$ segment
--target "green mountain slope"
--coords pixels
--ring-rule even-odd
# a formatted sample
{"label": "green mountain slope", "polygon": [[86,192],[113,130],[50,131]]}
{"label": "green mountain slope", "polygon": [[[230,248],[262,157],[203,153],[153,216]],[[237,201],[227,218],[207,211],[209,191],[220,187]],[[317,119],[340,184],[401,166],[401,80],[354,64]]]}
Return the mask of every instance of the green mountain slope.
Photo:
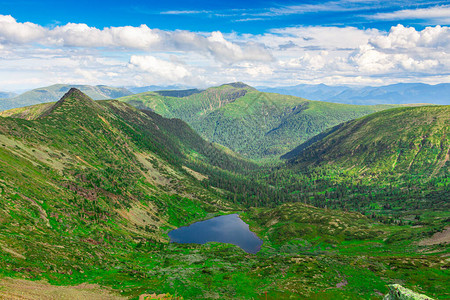
{"label": "green mountain slope", "polygon": [[[38,210],[44,209],[40,205],[58,210],[58,199],[73,199],[74,203],[63,205],[63,210],[68,209],[73,214],[77,215],[76,208],[87,200],[92,209],[103,211],[108,215],[118,215],[117,210],[131,208],[154,214],[159,210],[157,206],[144,207],[138,200],[149,199],[150,195],[162,197],[168,197],[175,192],[180,195],[195,194],[196,189],[202,190],[202,197],[209,197],[194,178],[186,171],[188,154],[194,151],[201,162],[204,158],[205,151],[216,153],[223,163],[229,157],[219,150],[208,149],[209,143],[194,140],[190,143],[181,144],[180,140],[191,133],[188,126],[183,127],[176,123],[157,123],[154,116],[143,113],[123,103],[111,101],[95,102],[77,90],[73,89],[54,105],[43,105],[42,113],[31,121],[14,118],[0,118],[2,165],[2,192],[6,195],[35,203]],[[166,222],[169,217],[160,211],[158,217],[151,223]],[[171,127],[179,128],[178,137]],[[64,226],[71,226],[71,220]],[[77,217],[70,219],[76,223]]]}
{"label": "green mountain slope", "polygon": [[[181,120],[164,118],[152,112],[142,111],[120,101],[94,101],[76,89],[72,89],[56,103],[39,105],[3,113],[10,117],[0,117],[0,285],[0,298],[24,297],[29,289],[23,281],[15,285],[5,284],[19,278],[33,280],[43,298],[55,297],[48,285],[65,285],[94,284],[110,287],[114,293],[129,299],[137,299],[141,294],[168,293],[188,299],[247,299],[263,297],[266,290],[271,299],[306,297],[328,299],[373,297],[379,291],[387,294],[387,283],[403,281],[405,286],[439,298],[448,292],[445,269],[447,263],[439,255],[449,252],[440,246],[420,246],[412,243],[435,232],[433,224],[417,228],[391,226],[375,222],[358,213],[322,209],[299,203],[289,203],[271,209],[268,204],[285,196],[281,191],[269,195],[276,185],[261,186],[248,175],[254,173],[269,177],[254,165],[203,140]],[[234,245],[214,243],[202,245],[168,243],[167,232],[173,228],[216,215],[244,210],[240,215],[265,242],[259,254],[247,254]],[[239,182],[244,182],[248,187],[240,198]]]}
{"label": "green mountain slope", "polygon": [[117,99],[142,109],[150,109],[166,117],[175,117],[184,120],[205,138],[210,141],[223,145],[247,157],[254,158],[269,158],[278,156],[291,150],[298,144],[323,131],[342,122],[375,112],[393,106],[359,106],[338,104],[307,100],[302,98],[269,93],[263,93],[242,83],[234,83],[211,88],[191,94],[182,93],[174,96],[168,96],[167,92],[150,92],[128,96]]}
{"label": "green mountain slope", "polygon": [[268,176],[259,180],[265,184],[275,186],[280,190],[287,192],[293,199],[320,207],[358,211],[382,222],[398,224],[408,224],[416,222],[420,225],[444,226],[449,217],[450,177],[450,106],[420,106],[389,109],[341,124],[318,135],[283,156],[288,159],[284,166],[278,166],[268,171]]}
{"label": "green mountain slope", "polygon": [[131,92],[124,88],[119,88],[100,85],[95,86],[85,85],[78,85],[56,84],[51,86],[35,89],[24,93],[9,99],[4,99],[0,101],[0,110],[6,110],[33,105],[41,103],[53,102],[59,100],[71,87],[75,87],[95,100],[112,99],[125,96],[132,94]]}
{"label": "green mountain slope", "polygon": [[[308,147],[301,146],[302,150],[293,150],[299,153],[292,159],[291,163],[305,166],[327,164],[333,164],[348,168],[371,170],[381,175],[389,172],[423,174],[438,174],[447,170],[450,166],[449,158],[450,152],[450,106],[423,106],[420,107],[397,108],[380,112],[349,122],[329,131],[327,135]],[[292,153],[285,156],[291,157]]]}

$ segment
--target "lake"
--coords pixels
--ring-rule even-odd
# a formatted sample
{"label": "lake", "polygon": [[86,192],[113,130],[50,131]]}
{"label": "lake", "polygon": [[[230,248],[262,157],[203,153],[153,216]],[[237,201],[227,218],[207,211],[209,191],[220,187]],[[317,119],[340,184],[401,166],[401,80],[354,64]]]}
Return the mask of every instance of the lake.
{"label": "lake", "polygon": [[219,216],[208,220],[207,220],[194,223],[190,225],[173,230],[168,233],[171,242],[184,243],[190,243],[203,244],[209,242],[217,242],[234,244],[248,253],[257,253],[260,249],[263,242],[258,238],[256,234],[249,230],[249,225],[242,221],[237,214]]}

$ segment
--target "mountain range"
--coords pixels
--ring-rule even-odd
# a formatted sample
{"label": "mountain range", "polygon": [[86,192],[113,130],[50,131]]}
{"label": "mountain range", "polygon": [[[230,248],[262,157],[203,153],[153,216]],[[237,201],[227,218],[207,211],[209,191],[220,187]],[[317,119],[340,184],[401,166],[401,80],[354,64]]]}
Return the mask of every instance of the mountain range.
{"label": "mountain range", "polygon": [[56,84],[51,86],[34,89],[13,97],[4,97],[5,99],[0,99],[0,111],[15,108],[23,107],[41,103],[54,102],[59,100],[71,87],[75,87],[95,100],[111,99],[133,94],[125,88],[119,88],[100,85],[95,86],[85,85]]}
{"label": "mountain range", "polygon": [[389,85],[376,87],[366,86],[361,87],[339,86],[330,86],[323,84],[314,85],[306,84],[301,84],[293,86],[275,87],[257,87],[262,91],[296,96],[314,100],[348,104],[365,105],[388,104],[401,104],[422,103],[450,105],[450,84],[446,83],[434,85],[430,85],[421,83],[400,83]]}
{"label": "mountain range", "polygon": [[16,93],[10,92],[1,92],[0,90],[0,99],[12,98],[13,97],[17,95]]}
{"label": "mountain range", "polygon": [[278,94],[261,92],[243,83],[232,83],[202,90],[194,89],[186,90],[149,92],[127,96],[116,99],[130,104],[141,109],[148,109],[169,118],[180,118],[186,122],[205,139],[225,146],[248,158],[261,159],[268,159],[277,157],[291,150],[299,144],[327,129],[342,122],[388,108],[394,107],[389,105],[367,106],[361,106],[312,101],[302,98]]}
{"label": "mountain range", "polygon": [[124,87],[128,90],[135,94],[140,93],[142,93],[152,91],[174,90],[181,90],[191,88],[183,85],[164,85],[166,86],[160,85],[150,85],[148,86],[130,86]]}

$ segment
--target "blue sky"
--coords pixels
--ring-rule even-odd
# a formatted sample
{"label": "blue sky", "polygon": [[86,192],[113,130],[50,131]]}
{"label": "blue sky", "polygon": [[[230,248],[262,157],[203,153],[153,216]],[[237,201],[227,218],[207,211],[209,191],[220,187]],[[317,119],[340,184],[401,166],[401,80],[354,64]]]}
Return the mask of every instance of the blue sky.
{"label": "blue sky", "polygon": [[139,1],[135,0],[127,1],[97,1],[81,0],[77,1],[31,0],[0,0],[1,14],[14,16],[20,22],[31,22],[46,26],[51,26],[68,23],[84,23],[95,27],[124,26],[128,25],[135,26],[145,24],[152,28],[167,30],[183,29],[193,31],[216,31],[258,34],[273,28],[299,26],[314,26],[321,25],[354,26],[358,28],[376,28],[386,30],[400,22],[405,25],[410,25],[420,29],[427,25],[435,25],[438,20],[429,16],[405,18],[401,20],[397,18],[385,19],[373,19],[372,17],[378,14],[399,12],[398,11],[423,9],[449,5],[450,1],[380,1],[361,0],[353,1],[205,1]]}
{"label": "blue sky", "polygon": [[0,90],[17,90],[61,82],[120,85],[160,85],[177,84],[189,86],[207,86],[235,80],[245,81],[251,84],[276,86],[309,83],[377,85],[401,82],[422,82],[431,83],[450,82],[450,32],[447,26],[450,22],[450,1],[388,1],[380,3],[371,0],[317,1],[117,1],[40,1],[0,0]]}

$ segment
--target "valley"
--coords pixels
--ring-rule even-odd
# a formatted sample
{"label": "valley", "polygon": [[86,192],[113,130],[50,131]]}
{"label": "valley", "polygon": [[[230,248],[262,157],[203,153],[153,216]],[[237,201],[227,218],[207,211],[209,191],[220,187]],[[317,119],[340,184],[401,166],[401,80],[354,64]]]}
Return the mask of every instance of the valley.
{"label": "valley", "polygon": [[123,97],[117,99],[141,109],[148,109],[169,118],[179,118],[186,122],[204,138],[210,141],[227,147],[247,158],[269,160],[276,159],[281,155],[291,150],[299,144],[329,128],[343,122],[395,106],[389,105],[361,106],[312,101],[297,97],[261,92],[243,83],[236,82],[203,90],[187,90],[176,93],[170,93],[170,91],[150,92]]}
{"label": "valley", "polygon": [[[23,291],[24,280],[43,287],[42,297],[55,293],[85,293],[93,297],[137,299],[144,294],[168,294],[186,299],[265,299],[266,292],[269,299],[381,299],[388,291],[388,284],[396,283],[434,298],[445,299],[449,294],[449,247],[444,238],[449,219],[449,145],[450,112],[448,106],[397,107],[392,105],[358,106],[312,101],[301,98],[260,92],[242,82],[201,90],[147,92],[112,100],[96,101],[73,87],[59,101],[0,111],[0,284],[12,296],[16,290]],[[259,251],[253,254],[231,244],[214,242],[195,244],[170,243],[169,231],[201,221],[236,213],[263,242]]]}

